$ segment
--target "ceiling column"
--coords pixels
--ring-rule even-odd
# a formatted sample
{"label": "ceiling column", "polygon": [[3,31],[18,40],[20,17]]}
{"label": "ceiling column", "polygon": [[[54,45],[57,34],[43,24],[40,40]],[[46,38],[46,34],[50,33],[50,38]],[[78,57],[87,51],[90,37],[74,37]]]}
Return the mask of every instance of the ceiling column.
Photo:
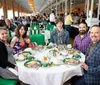
{"label": "ceiling column", "polygon": [[56,1],[56,18],[57,16],[57,0]]}
{"label": "ceiling column", "polygon": [[22,5],[21,7],[21,17],[22,15]]}
{"label": "ceiling column", "polygon": [[5,18],[9,17],[7,15],[7,0],[2,0],[3,10],[4,14],[4,18]]}
{"label": "ceiling column", "polygon": [[67,14],[69,13],[67,13],[68,5],[68,0],[65,0],[65,16],[64,20],[65,18],[64,22],[65,22]]}
{"label": "ceiling column", "polygon": [[52,11],[52,6],[53,8],[52,0],[51,2],[51,13]]}
{"label": "ceiling column", "polygon": [[19,16],[19,4],[17,4],[18,8],[18,18]]}
{"label": "ceiling column", "polygon": [[13,20],[15,18],[15,14],[14,5],[15,4],[13,0],[12,2],[12,6],[13,16]]}
{"label": "ceiling column", "polygon": [[67,16],[67,11],[68,7],[66,6],[68,6],[67,1],[68,0],[65,0],[65,16]]}
{"label": "ceiling column", "polygon": [[72,11],[72,0],[70,0],[70,14]]}

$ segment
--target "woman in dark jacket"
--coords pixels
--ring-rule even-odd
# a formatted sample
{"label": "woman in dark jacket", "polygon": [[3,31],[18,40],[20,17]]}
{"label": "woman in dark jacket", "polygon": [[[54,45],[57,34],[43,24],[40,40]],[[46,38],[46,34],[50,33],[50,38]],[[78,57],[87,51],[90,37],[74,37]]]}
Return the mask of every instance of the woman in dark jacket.
{"label": "woman in dark jacket", "polygon": [[12,54],[12,49],[9,44],[8,41],[8,37],[7,30],[6,29],[2,29],[1,27],[0,32],[0,76],[6,79],[16,79],[17,81],[18,78],[15,74],[10,71],[9,68],[14,70],[17,71],[17,68],[15,64],[16,64],[14,58]]}

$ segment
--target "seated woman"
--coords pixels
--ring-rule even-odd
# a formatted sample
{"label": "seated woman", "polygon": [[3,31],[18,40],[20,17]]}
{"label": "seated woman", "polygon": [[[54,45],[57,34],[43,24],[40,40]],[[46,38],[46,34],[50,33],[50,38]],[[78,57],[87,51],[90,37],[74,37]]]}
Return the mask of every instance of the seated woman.
{"label": "seated woman", "polygon": [[25,39],[25,46],[26,48],[30,48],[34,49],[37,45],[34,41],[33,43],[28,35]]}
{"label": "seated woman", "polygon": [[5,19],[5,21],[7,29],[13,32],[15,31],[16,26],[12,23],[11,22],[9,19]]}
{"label": "seated woman", "polygon": [[56,22],[57,30],[56,28],[53,32],[52,30],[51,37],[51,42],[55,44],[60,45],[67,44],[65,45],[69,44],[69,33],[64,29],[63,28],[63,23],[59,18]]}
{"label": "seated woman", "polygon": [[17,71],[17,68],[15,64],[15,60],[12,54],[13,54],[12,49],[9,44],[8,41],[8,37],[7,30],[3,28],[4,29],[0,28],[0,76],[6,79],[14,79],[18,80],[18,76],[17,76],[14,74],[9,70],[7,69],[10,68],[11,68]]}
{"label": "seated woman", "polygon": [[24,39],[26,38],[27,30],[26,32],[26,27],[22,24],[20,24],[16,30],[16,33],[14,38],[13,38],[11,42],[11,46],[13,49],[13,54],[16,54],[22,52],[25,48],[25,43]]}

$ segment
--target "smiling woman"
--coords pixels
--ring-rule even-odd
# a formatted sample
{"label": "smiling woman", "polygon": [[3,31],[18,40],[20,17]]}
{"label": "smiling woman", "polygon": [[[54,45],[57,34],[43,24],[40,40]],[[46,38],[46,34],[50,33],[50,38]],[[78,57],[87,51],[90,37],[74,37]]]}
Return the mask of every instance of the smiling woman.
{"label": "smiling woman", "polygon": [[7,30],[3,28],[2,30],[0,27],[0,56],[1,54],[0,61],[0,76],[6,79],[18,79],[18,77],[10,71],[9,70],[8,68],[12,68],[12,69],[17,71],[17,69],[15,63],[14,57],[12,55],[12,49],[9,45],[8,41],[8,37]]}
{"label": "smiling woman", "polygon": [[25,43],[24,39],[26,38],[27,30],[26,32],[26,27],[22,24],[20,24],[17,29],[16,32],[16,36],[14,36],[11,42],[11,46],[13,49],[13,54],[16,54],[22,52],[25,48]]}

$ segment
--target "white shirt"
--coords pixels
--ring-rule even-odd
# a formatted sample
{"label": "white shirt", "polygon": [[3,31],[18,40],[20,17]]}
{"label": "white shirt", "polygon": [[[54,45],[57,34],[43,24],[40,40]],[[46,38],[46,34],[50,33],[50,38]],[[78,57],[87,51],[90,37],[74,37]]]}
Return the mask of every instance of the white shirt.
{"label": "white shirt", "polygon": [[50,16],[50,22],[55,22],[55,17],[54,13],[51,13]]}

